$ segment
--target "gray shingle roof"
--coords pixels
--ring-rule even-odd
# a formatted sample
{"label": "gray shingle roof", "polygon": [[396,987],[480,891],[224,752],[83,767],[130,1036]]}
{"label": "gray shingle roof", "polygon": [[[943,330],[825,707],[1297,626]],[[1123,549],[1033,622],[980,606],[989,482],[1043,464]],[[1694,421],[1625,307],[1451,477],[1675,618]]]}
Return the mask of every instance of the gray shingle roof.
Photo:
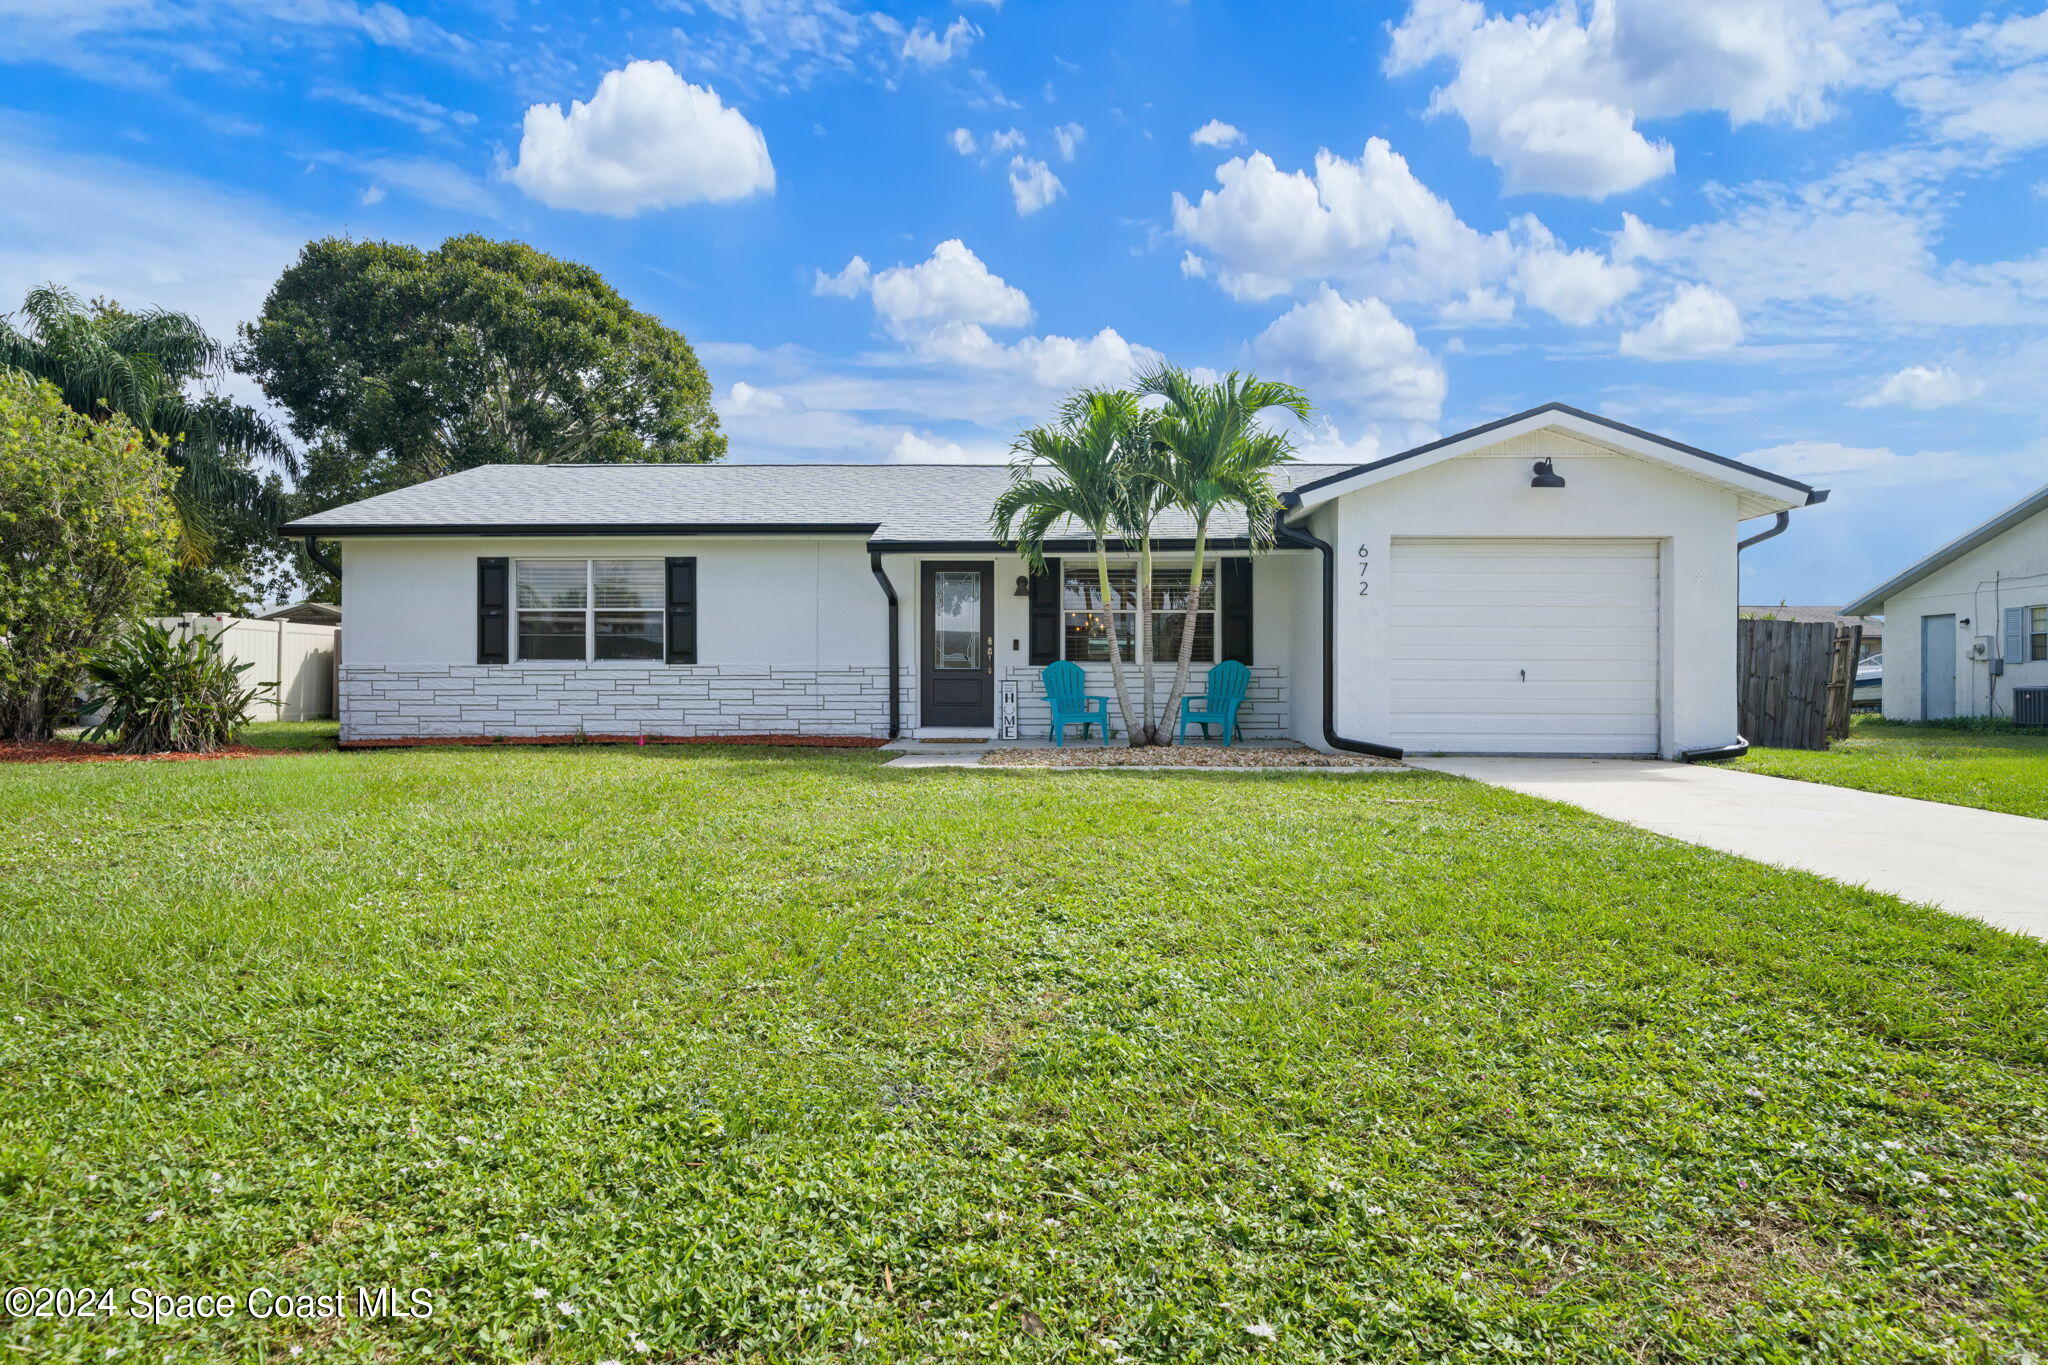
{"label": "gray shingle roof", "polygon": [[[1011,475],[1005,466],[954,464],[716,464],[486,465],[301,518],[280,529],[290,535],[558,533],[584,529],[597,533],[835,532],[866,535],[876,543],[988,541],[988,509]],[[1282,488],[1329,475],[1350,465],[1302,463],[1282,468]],[[1162,540],[1192,536],[1192,524],[1178,517],[1162,522],[1156,533]],[[1071,526],[1058,535],[1079,536]]]}
{"label": "gray shingle roof", "polygon": [[1838,608],[1822,605],[1782,605],[1740,606],[1739,617],[1755,619],[1775,619],[1803,623],[1822,623],[1840,626],[1863,626],[1866,639],[1878,638],[1882,633],[1883,618],[1874,616],[1844,615]]}

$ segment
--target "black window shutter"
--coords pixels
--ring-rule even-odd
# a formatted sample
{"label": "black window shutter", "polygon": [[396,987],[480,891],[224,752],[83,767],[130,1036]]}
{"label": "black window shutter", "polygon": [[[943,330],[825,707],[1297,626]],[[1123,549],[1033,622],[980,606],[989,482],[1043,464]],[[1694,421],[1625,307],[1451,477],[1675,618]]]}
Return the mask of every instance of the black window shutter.
{"label": "black window shutter", "polygon": [[697,660],[697,561],[695,557],[668,557],[666,561],[667,581],[667,648],[666,661],[670,664],[695,664]]}
{"label": "black window shutter", "polygon": [[509,560],[504,557],[479,557],[477,561],[477,662],[481,665],[502,665],[508,663],[509,616],[508,612]]}
{"label": "black window shutter", "polygon": [[1253,618],[1252,595],[1252,561],[1248,558],[1224,558],[1219,563],[1220,594],[1219,613],[1219,659],[1235,661],[1248,665],[1252,663]]}
{"label": "black window shutter", "polygon": [[1034,666],[1042,666],[1058,661],[1061,656],[1061,560],[1049,557],[1045,561],[1044,572],[1032,575],[1030,582],[1029,617],[1029,663]]}

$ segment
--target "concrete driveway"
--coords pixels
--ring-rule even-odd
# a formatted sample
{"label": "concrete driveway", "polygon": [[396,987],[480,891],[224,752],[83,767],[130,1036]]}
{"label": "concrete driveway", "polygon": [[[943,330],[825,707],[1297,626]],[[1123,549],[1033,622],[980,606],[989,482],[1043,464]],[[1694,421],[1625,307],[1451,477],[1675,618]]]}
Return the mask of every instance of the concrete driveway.
{"label": "concrete driveway", "polygon": [[1983,920],[2003,928],[2048,939],[2048,821],[1699,765],[1633,760],[1530,758],[1407,759],[1412,766],[1460,775],[1582,808],[1684,841],[1772,864],[1798,868]]}

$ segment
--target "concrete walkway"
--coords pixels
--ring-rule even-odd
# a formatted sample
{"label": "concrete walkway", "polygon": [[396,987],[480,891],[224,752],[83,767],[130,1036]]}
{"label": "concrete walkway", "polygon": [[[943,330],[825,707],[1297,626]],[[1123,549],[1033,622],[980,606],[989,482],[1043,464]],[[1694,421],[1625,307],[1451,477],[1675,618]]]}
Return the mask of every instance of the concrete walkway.
{"label": "concrete walkway", "polygon": [[1629,760],[1520,758],[1409,759],[1410,765],[1460,775],[1582,808],[1684,841],[1772,864],[1799,868],[1982,920],[2003,928],[2048,939],[2048,821],[1701,765]]}

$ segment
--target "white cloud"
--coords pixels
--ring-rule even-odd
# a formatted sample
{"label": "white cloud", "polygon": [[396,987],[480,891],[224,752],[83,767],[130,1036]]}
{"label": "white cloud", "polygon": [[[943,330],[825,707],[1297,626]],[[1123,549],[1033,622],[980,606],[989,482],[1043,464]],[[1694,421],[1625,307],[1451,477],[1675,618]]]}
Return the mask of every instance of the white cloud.
{"label": "white cloud", "polygon": [[936,33],[921,20],[906,36],[900,54],[907,60],[927,68],[942,66],[963,54],[982,33],[962,15],[942,32]]}
{"label": "white cloud", "polygon": [[457,211],[491,217],[499,216],[500,207],[494,192],[467,169],[434,157],[357,157],[335,153],[318,159],[364,174],[381,193],[388,188],[398,190],[421,202]]}
{"label": "white cloud", "polygon": [[636,61],[604,75],[591,102],[574,101],[567,115],[555,104],[531,106],[526,113],[519,157],[508,176],[527,193],[547,205],[627,217],[645,209],[701,202],[727,202],[774,191],[775,176],[763,134],[710,89],[686,82],[665,62]]}
{"label": "white cloud", "polygon": [[1064,192],[1063,184],[1043,161],[1017,155],[1010,161],[1008,179],[1017,214],[1026,216],[1044,209]]}
{"label": "white cloud", "polygon": [[1617,260],[1651,262],[1674,276],[1710,285],[1733,301],[1755,330],[1818,336],[1889,330],[1917,334],[1930,326],[2037,325],[2048,294],[2040,257],[2013,262],[1961,263],[1941,261],[1938,250],[1946,233],[1944,179],[1969,164],[1965,153],[1913,153],[1857,158],[1824,180],[1804,185],[1754,184],[1720,192],[1721,216],[1668,232],[1627,217],[1613,244]]}
{"label": "white cloud", "polygon": [[[988,328],[1016,328],[1030,323],[1033,313],[1027,296],[992,272],[964,243],[954,238],[940,244],[926,261],[913,265],[899,265],[873,274],[867,286],[884,332],[903,344],[909,357],[918,362],[1008,376],[1025,384],[1025,390],[1010,393],[1008,411],[1021,411],[1022,391],[1031,403],[1043,403],[1051,392],[1083,384],[1126,383],[1133,371],[1161,359],[1159,352],[1131,343],[1111,327],[1084,338],[1055,335],[1030,336],[1006,343],[990,335]],[[841,286],[849,274],[861,278],[852,264],[838,276],[818,275],[817,291],[852,296],[860,286]],[[977,401],[1006,401],[1002,395],[985,394]]]}
{"label": "white cloud", "polygon": [[896,265],[873,275],[871,289],[875,311],[890,334],[899,339],[911,339],[948,325],[1024,326],[1033,316],[1027,296],[988,270],[984,263],[958,238],[939,243],[928,260],[913,266]]}
{"label": "white cloud", "polygon": [[1744,337],[1740,315],[1733,302],[1713,288],[1688,283],[1680,288],[1648,323],[1623,333],[1618,344],[1621,354],[1656,360],[1686,358],[1726,351],[1739,345]]}
{"label": "white cloud", "polygon": [[1218,283],[1235,298],[1254,300],[1274,297],[1305,281],[1332,277],[1359,282],[1377,293],[1398,297],[1440,297],[1479,285],[1503,271],[1513,252],[1502,234],[1482,235],[1462,222],[1447,202],[1430,192],[1384,139],[1372,138],[1355,162],[1325,150],[1316,154],[1313,174],[1281,171],[1265,153],[1230,159],[1215,170],[1218,186],[1192,203],[1176,192],[1172,209],[1175,233],[1216,260]]}
{"label": "white cloud", "polygon": [[1900,406],[1923,410],[1949,406],[1976,397],[1986,387],[1981,379],[1966,377],[1947,365],[1913,365],[1892,373],[1874,392],[1854,401],[1857,407]]}
{"label": "white cloud", "polygon": [[977,146],[973,134],[965,127],[956,127],[948,136],[949,145],[961,156],[971,157],[977,152]]}
{"label": "white cloud", "polygon": [[89,298],[103,295],[134,307],[157,306],[192,313],[218,338],[231,338],[238,323],[256,318],[274,280],[321,225],[287,216],[266,203],[199,181],[116,158],[61,155],[38,147],[18,123],[0,118],[0,179],[9,189],[0,211],[0,310],[15,309],[30,288],[50,282]]}
{"label": "white cloud", "polygon": [[1741,461],[1812,484],[1868,489],[1943,482],[1980,475],[1992,469],[1995,461],[1945,450],[1903,455],[1885,447],[1857,447],[1830,441],[1802,440],[1750,451],[1740,457]]}
{"label": "white cloud", "polygon": [[899,463],[989,464],[1006,462],[1010,456],[1009,447],[991,442],[981,443],[972,447],[925,432],[905,430],[889,453],[889,460]]}
{"label": "white cloud", "polygon": [[1533,217],[1524,216],[1516,225],[1527,243],[1515,264],[1515,278],[1524,301],[1568,324],[1582,326],[1595,322],[1636,287],[1642,277],[1632,265],[1616,263],[1589,249],[1563,250],[1545,227]]}
{"label": "white cloud", "polygon": [[1247,345],[1251,361],[1307,388],[1313,401],[1327,403],[1336,400],[1374,419],[1431,422],[1440,415],[1447,380],[1442,366],[1379,298],[1348,300],[1326,285],[1277,319]]}
{"label": "white cloud", "polygon": [[867,289],[870,282],[870,266],[863,257],[856,255],[837,274],[829,275],[822,271],[816,271],[812,291],[814,295],[851,298]]}
{"label": "white cloud", "polygon": [[1638,187],[1671,172],[1673,149],[1640,133],[1636,122],[1702,110],[1720,110],[1736,125],[1763,120],[1807,125],[1825,114],[1827,92],[1858,77],[1850,51],[1868,15],[1839,16],[1822,0],[1598,0],[1584,16],[1574,0],[1522,14],[1493,15],[1477,0],[1415,0],[1393,34],[1386,68],[1395,75],[1448,61],[1454,74],[1432,94],[1431,112],[1454,114],[1466,123],[1474,150],[1502,167],[1509,192],[1550,191],[1598,199]]}
{"label": "white cloud", "polygon": [[1190,141],[1192,145],[1222,148],[1234,145],[1242,141],[1244,136],[1235,126],[1212,118],[1190,134]]}
{"label": "white cloud", "polygon": [[1074,160],[1080,145],[1086,138],[1086,129],[1077,122],[1068,122],[1055,128],[1052,135],[1063,161],[1070,162]]}
{"label": "white cloud", "polygon": [[1515,307],[1513,299],[1499,290],[1478,288],[1448,302],[1439,309],[1437,319],[1440,325],[1453,327],[1498,325],[1509,321],[1514,317]]}
{"label": "white cloud", "polygon": [[1022,149],[1027,143],[1026,135],[1014,128],[990,134],[987,145],[988,156],[994,157]]}

